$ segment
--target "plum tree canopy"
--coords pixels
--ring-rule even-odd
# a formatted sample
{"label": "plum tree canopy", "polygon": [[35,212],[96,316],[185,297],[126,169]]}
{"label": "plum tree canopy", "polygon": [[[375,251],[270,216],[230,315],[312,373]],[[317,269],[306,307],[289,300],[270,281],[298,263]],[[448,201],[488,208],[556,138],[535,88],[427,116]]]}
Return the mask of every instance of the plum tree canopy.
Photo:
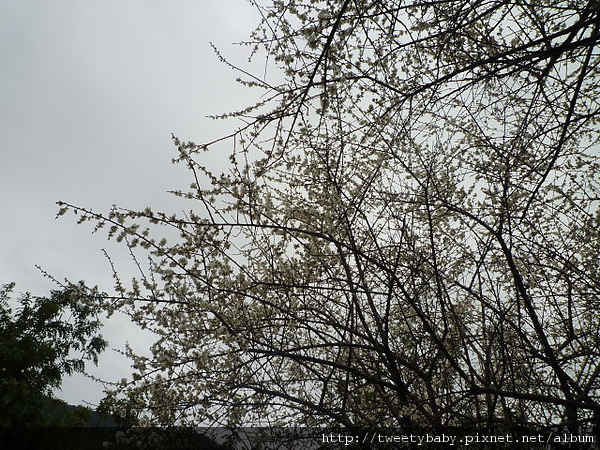
{"label": "plum tree canopy", "polygon": [[[72,208],[130,248],[141,274],[128,286],[117,276],[117,293],[106,308],[127,311],[139,325],[158,333],[151,357],[133,356],[136,373],[126,389],[147,408],[148,420],[158,423],[252,424],[362,427],[471,425],[493,430],[501,426],[566,426],[574,433],[600,416],[600,202],[598,127],[600,108],[600,10],[597,0],[522,1],[276,0],[258,6],[263,19],[248,43],[254,55],[279,70],[276,81],[240,70],[240,82],[264,92],[262,103],[230,115],[245,122],[231,137],[196,143],[173,137],[179,154],[174,160],[189,167],[191,187],[174,193],[189,200],[189,210],[176,216],[146,208],[138,211],[116,208],[103,214],[61,202],[60,213]],[[230,151],[230,166],[221,171],[210,170],[211,152]]]}

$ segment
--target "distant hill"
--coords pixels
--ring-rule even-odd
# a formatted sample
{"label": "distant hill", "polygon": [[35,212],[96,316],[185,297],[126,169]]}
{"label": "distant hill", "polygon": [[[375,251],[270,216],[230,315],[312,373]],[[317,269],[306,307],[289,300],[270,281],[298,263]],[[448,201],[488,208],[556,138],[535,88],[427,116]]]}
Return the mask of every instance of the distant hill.
{"label": "distant hill", "polygon": [[101,414],[96,411],[84,406],[77,406],[69,404],[61,400],[52,399],[46,415],[50,426],[90,427],[117,427],[124,425],[119,423],[117,419],[112,416],[105,414]]}
{"label": "distant hill", "polygon": [[0,449],[5,450],[160,450],[192,449],[205,450],[219,450],[223,448],[210,439],[197,433],[194,428],[139,428],[123,425],[116,417],[95,411],[88,407],[71,405],[61,400],[48,397],[46,411],[42,414],[44,426],[24,426],[0,427]]}

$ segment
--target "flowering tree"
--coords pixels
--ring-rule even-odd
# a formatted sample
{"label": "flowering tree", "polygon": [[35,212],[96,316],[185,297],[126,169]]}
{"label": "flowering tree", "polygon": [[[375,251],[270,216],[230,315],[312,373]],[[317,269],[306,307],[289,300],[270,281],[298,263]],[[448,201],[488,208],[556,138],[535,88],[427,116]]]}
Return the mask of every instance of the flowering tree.
{"label": "flowering tree", "polygon": [[[598,420],[600,412],[600,237],[598,141],[600,8],[597,0],[508,2],[504,0],[399,1],[395,0],[276,0],[260,9],[263,19],[249,43],[281,69],[282,82],[276,86],[244,72],[242,82],[266,90],[265,102],[235,114],[247,124],[228,139],[232,146],[229,170],[215,174],[205,166],[211,150],[225,140],[201,145],[173,138],[179,153],[175,160],[190,167],[191,190],[175,194],[190,200],[190,210],[183,216],[119,209],[103,215],[78,207],[83,221],[91,220],[131,248],[141,273],[129,288],[118,280],[119,295],[106,307],[128,311],[140,325],[158,333],[150,358],[134,356],[136,375],[124,388],[138,396],[158,423],[189,423],[370,426],[442,426],[563,425],[573,431]],[[170,242],[159,237],[160,224],[176,231]],[[138,262],[139,251],[149,254],[148,268]],[[61,202],[61,212],[75,207]]]}

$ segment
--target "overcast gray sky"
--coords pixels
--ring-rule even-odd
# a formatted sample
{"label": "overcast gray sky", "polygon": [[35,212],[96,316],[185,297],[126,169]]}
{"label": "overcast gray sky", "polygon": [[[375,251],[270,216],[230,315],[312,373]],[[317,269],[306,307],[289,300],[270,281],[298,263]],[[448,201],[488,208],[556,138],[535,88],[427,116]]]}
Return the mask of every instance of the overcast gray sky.
{"label": "overcast gray sky", "polygon": [[[189,186],[186,171],[169,163],[175,152],[169,133],[202,143],[232,132],[237,123],[210,120],[205,117],[246,106],[257,97],[235,82],[236,73],[218,61],[208,42],[214,42],[234,63],[245,64],[249,49],[231,44],[245,39],[258,22],[258,15],[245,0],[1,0],[0,5],[0,229],[0,283],[17,282],[17,290],[44,295],[54,286],[34,266],[38,265],[59,279],[84,280],[93,285],[112,286],[110,268],[100,249],[111,248],[104,235],[91,235],[89,226],[76,225],[72,216],[55,220],[58,199],[106,212],[113,203],[136,209],[149,205],[168,210],[174,200],[165,191]],[[58,396],[72,403],[97,402],[101,397],[101,388],[89,380],[77,377],[67,380]],[[115,379],[127,374],[127,364],[112,352],[103,356],[97,376]],[[125,341],[141,339],[118,318],[104,330],[112,346],[121,349]]]}

